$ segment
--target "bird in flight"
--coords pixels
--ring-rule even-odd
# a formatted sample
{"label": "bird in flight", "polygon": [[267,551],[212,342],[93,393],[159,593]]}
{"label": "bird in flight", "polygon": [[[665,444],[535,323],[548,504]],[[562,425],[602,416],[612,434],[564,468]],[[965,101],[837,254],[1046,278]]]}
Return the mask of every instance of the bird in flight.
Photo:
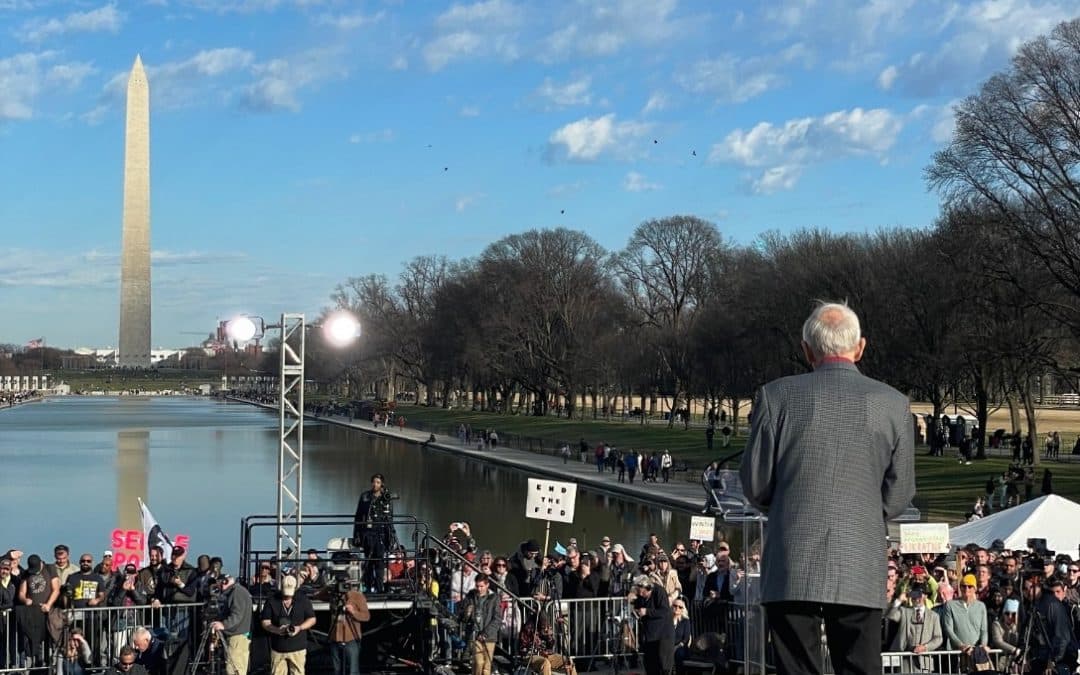
{"label": "bird in flight", "polygon": [[697,156],[696,154],[696,150],[692,150],[692,156],[696,157]]}

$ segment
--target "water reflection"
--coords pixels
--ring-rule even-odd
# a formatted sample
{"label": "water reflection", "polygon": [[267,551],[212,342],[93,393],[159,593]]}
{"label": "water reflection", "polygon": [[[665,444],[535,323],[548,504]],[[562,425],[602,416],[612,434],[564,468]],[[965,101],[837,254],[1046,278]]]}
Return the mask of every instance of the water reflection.
{"label": "water reflection", "polygon": [[141,530],[141,515],[137,500],[148,498],[148,488],[149,430],[121,430],[116,433],[116,527],[123,530]]}
{"label": "water reflection", "polygon": [[[240,519],[249,514],[271,514],[276,506],[277,414],[242,404],[175,398],[135,399],[102,397],[61,399],[0,412],[0,466],[4,467],[6,499],[0,501],[1,547],[18,546],[28,551],[49,552],[55,543],[65,542],[75,550],[100,551],[108,547],[113,528],[139,529],[137,497],[143,496],[166,532],[190,534],[192,551],[222,555],[230,566],[235,566],[239,547]],[[476,461],[331,425],[309,423],[305,430],[305,513],[352,513],[373,472],[383,473],[391,490],[403,496],[396,504],[397,512],[413,514],[439,533],[455,520],[470,521],[480,546],[507,553],[528,537],[543,539],[543,522],[525,519],[526,475]],[[575,537],[585,546],[596,546],[604,534],[636,551],[653,531],[667,544],[689,533],[689,515],[588,490],[579,490],[575,523],[552,525],[552,541]],[[326,545],[312,535],[304,545]],[[31,511],[34,518],[17,517]]]}

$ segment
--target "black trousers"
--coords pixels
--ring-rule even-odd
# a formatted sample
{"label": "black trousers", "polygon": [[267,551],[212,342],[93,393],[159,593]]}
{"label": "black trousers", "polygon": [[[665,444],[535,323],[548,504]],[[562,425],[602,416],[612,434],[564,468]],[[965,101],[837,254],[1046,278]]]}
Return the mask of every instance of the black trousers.
{"label": "black trousers", "polygon": [[671,672],[674,666],[674,639],[662,639],[657,641],[646,641],[641,644],[643,654],[644,668],[646,675],[666,675]]}
{"label": "black trousers", "polygon": [[821,625],[824,620],[831,661],[836,675],[881,675],[881,610],[855,606],[798,602],[778,602],[765,605],[773,641],[778,675],[821,675],[823,671],[823,653],[821,639]]}

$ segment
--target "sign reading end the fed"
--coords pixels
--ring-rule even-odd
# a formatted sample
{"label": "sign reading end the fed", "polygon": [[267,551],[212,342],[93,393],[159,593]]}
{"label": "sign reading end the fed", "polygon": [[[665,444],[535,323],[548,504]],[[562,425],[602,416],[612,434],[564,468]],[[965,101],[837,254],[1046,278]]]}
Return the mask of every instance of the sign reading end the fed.
{"label": "sign reading end the fed", "polygon": [[949,524],[939,523],[913,523],[900,525],[900,554],[942,553],[950,551]]}
{"label": "sign reading end the fed", "polygon": [[526,517],[536,519],[568,523],[573,523],[577,487],[576,483],[529,478],[526,505]]}

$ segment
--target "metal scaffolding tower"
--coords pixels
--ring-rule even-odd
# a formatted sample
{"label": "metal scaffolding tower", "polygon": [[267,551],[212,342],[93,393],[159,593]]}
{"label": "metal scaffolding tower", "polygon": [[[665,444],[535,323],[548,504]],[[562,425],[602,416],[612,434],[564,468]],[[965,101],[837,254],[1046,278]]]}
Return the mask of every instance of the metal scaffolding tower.
{"label": "metal scaffolding tower", "polygon": [[277,488],[277,519],[279,525],[276,548],[277,559],[281,561],[289,555],[286,550],[296,557],[300,556],[302,537],[302,488],[303,468],[305,345],[306,326],[304,314],[281,314],[281,323],[279,407],[279,448]]}

